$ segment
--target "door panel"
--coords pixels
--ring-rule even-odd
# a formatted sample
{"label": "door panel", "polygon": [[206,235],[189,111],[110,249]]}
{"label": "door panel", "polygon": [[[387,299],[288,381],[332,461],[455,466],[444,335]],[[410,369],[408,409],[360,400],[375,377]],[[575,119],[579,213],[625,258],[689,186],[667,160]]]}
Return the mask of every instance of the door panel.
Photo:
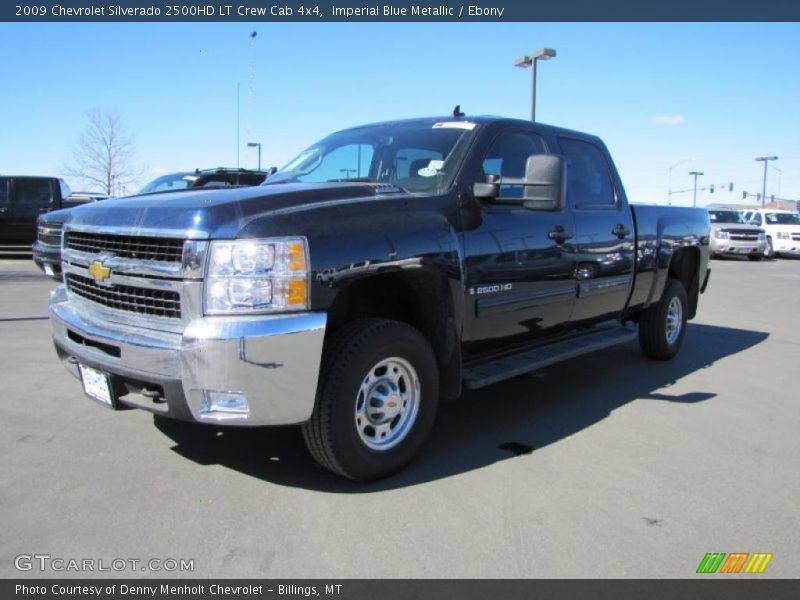
{"label": "door panel", "polygon": [[8,178],[0,177],[0,243],[8,243],[12,238],[10,221],[11,215],[10,181]]}
{"label": "door panel", "polygon": [[[464,231],[466,310],[463,338],[466,343],[465,354],[471,355],[503,349],[557,335],[568,323],[576,295],[576,284],[573,274],[575,264],[568,235],[575,231],[572,216],[564,207],[558,211],[537,211],[518,205],[504,205],[472,198],[471,213],[464,221],[470,225]],[[482,166],[483,173],[509,178],[522,178],[528,155],[546,153],[546,147],[541,137],[532,132],[508,130],[498,135],[485,154]],[[506,198],[522,198],[522,187],[502,185],[500,196]],[[549,234],[560,231],[567,232],[557,240]]]}
{"label": "door panel", "polygon": [[15,177],[12,181],[12,190],[11,201],[7,214],[8,240],[15,243],[34,243],[36,236],[36,223],[39,215],[55,208],[55,198],[51,179]]}

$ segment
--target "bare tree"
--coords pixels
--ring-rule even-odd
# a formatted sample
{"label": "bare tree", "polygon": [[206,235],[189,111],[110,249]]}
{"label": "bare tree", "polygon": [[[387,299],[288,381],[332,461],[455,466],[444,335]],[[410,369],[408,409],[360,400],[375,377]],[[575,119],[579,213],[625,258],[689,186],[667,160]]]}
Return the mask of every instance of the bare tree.
{"label": "bare tree", "polygon": [[71,161],[65,162],[64,169],[67,175],[78,178],[88,185],[98,185],[108,194],[113,196],[122,192],[124,188],[137,180],[142,174],[141,170],[135,166],[135,146],[133,137],[126,129],[119,114],[114,110],[94,108],[87,112],[89,124],[81,135]]}

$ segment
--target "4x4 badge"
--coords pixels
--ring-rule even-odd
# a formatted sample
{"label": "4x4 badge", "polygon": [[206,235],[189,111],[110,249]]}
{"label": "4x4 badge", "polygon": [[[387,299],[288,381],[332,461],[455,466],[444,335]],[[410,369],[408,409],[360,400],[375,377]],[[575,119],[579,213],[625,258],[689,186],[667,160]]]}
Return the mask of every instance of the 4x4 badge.
{"label": "4x4 badge", "polygon": [[88,271],[90,275],[94,278],[97,283],[101,283],[110,276],[111,272],[110,268],[105,266],[101,261],[97,260],[92,262],[89,266]]}

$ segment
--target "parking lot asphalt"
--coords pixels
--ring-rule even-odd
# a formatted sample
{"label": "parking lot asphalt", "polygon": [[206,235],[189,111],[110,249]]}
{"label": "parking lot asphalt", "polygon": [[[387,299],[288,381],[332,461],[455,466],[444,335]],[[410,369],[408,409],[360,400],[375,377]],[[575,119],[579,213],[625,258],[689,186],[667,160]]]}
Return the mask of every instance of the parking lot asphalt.
{"label": "parking lot asphalt", "polygon": [[[576,359],[466,395],[458,403],[444,404],[431,439],[420,457],[404,472],[376,484],[358,485],[339,480],[316,465],[305,450],[299,428],[222,430],[212,427],[158,420],[144,411],[111,412],[84,397],[78,384],[59,363],[51,345],[46,307],[48,291],[55,285],[25,260],[0,260],[0,377],[5,389],[1,403],[0,577],[256,577],[277,578],[692,577],[706,552],[766,552],[774,555],[762,577],[797,577],[800,553],[800,411],[798,407],[800,331],[800,260],[754,262],[713,260],[711,281],[677,359],[664,363],[646,361],[634,343]],[[77,572],[14,568],[15,556],[36,554],[65,559],[92,559],[108,567],[114,559],[194,559],[193,572],[133,571]]]}

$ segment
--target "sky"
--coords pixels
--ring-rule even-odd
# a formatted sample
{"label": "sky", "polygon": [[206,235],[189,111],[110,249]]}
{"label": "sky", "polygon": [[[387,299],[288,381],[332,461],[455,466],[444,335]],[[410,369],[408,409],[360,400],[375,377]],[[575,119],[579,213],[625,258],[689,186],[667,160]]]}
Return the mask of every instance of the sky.
{"label": "sky", "polygon": [[[767,195],[800,200],[800,23],[665,23],[661,24],[545,23],[93,23],[0,23],[0,173],[62,176],[92,108],[116,110],[134,138],[141,185],[162,173],[223,166],[257,167],[257,151],[246,142],[262,143],[262,166],[282,165],[305,147],[341,128],[384,120],[450,114],[457,103],[467,115],[491,114],[526,119],[530,112],[530,70],[513,67],[515,58],[543,47],[557,49],[556,58],[538,64],[537,121],[597,134],[607,143],[632,201],[666,203],[671,180],[673,205],[692,205],[692,170],[705,173],[698,180],[697,204],[742,202],[742,192],[761,192],[764,167],[754,157],[778,155],[768,168]],[[81,182],[66,178],[73,189],[87,189]]]}

